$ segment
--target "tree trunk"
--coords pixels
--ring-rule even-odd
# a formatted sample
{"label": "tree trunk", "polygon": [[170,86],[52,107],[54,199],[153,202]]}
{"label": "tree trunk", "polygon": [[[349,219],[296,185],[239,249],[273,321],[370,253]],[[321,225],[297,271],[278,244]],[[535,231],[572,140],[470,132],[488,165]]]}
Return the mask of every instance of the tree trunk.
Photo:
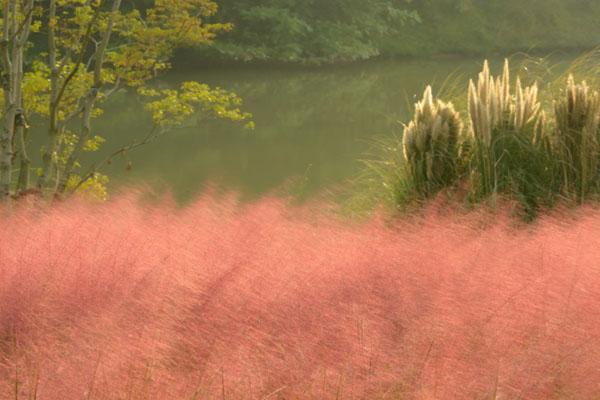
{"label": "tree trunk", "polygon": [[[10,198],[12,182],[12,169],[14,158],[15,121],[22,113],[22,86],[24,50],[29,38],[33,12],[34,0],[24,0],[20,7],[16,0],[3,0],[3,24],[1,50],[2,54],[2,74],[1,79],[4,92],[4,110],[2,129],[0,136],[0,199],[6,199]],[[19,23],[19,16],[24,19]]]}
{"label": "tree trunk", "polygon": [[46,148],[42,157],[43,162],[42,173],[38,180],[37,184],[38,190],[44,190],[48,184],[51,176],[55,158],[55,154],[60,144],[60,133],[58,127],[58,115],[59,71],[57,63],[56,34],[56,0],[50,0],[49,4],[48,25],[48,61],[50,69],[50,88],[49,121],[48,133],[50,140],[48,148]]}
{"label": "tree trunk", "polygon": [[20,139],[20,168],[18,181],[17,186],[17,192],[20,193],[26,192],[29,188],[30,184],[30,171],[31,161],[28,155],[27,149],[28,137],[29,130],[23,126],[17,126],[17,134]]}
{"label": "tree trunk", "polygon": [[16,107],[14,93],[15,74],[11,52],[15,47],[14,34],[16,27],[16,17],[17,9],[16,0],[4,0],[3,5],[2,59],[2,74],[1,78],[4,95],[4,104],[2,130],[0,137],[0,198],[4,200],[9,198],[10,193],[12,156],[12,143],[14,132],[14,123]]}

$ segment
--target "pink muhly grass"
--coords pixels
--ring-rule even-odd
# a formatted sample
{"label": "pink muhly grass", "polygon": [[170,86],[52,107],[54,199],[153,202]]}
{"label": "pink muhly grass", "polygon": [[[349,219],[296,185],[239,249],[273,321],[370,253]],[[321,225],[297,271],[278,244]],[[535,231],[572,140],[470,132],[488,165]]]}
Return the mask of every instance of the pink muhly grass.
{"label": "pink muhly grass", "polygon": [[207,196],[180,210],[167,203],[142,206],[132,194],[98,206],[72,199],[44,212],[18,207],[2,217],[0,233],[0,399],[484,399],[591,399],[600,397],[600,212],[589,208],[575,218],[555,216],[542,219],[533,227],[513,229],[505,218],[481,228],[481,218],[447,215],[400,221],[392,226],[378,220],[352,225],[302,209],[287,208],[280,200],[267,199],[245,206]]}

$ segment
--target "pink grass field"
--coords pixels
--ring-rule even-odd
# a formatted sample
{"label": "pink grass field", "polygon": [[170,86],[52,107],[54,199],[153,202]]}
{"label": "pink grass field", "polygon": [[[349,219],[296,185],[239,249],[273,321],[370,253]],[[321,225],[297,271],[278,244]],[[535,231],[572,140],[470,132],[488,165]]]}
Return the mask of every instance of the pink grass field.
{"label": "pink grass field", "polygon": [[280,200],[266,199],[242,207],[229,200],[206,195],[184,209],[176,209],[169,201],[143,206],[132,193],[99,205],[72,199],[42,213],[20,205],[0,218],[0,399],[493,399],[600,399],[600,212],[588,207],[576,217],[546,217],[533,227],[514,229],[505,217],[483,226],[481,217],[432,213],[426,218],[385,223],[380,217],[364,223],[348,224],[317,211],[318,204],[290,209]]}

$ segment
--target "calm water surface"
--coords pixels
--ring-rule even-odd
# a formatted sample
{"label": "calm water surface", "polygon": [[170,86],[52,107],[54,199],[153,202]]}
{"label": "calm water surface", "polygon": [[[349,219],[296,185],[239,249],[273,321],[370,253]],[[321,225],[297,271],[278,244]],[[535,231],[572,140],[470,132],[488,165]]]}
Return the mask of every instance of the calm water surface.
{"label": "calm water surface", "polygon": [[[439,88],[450,74],[461,74],[460,83],[466,87],[466,78],[475,76],[481,67],[481,59],[402,62],[398,61],[380,61],[346,67],[306,70],[291,69],[251,68],[208,69],[171,73],[163,85],[173,85],[186,80],[196,80],[237,92],[244,100],[244,109],[254,114],[255,131],[247,131],[237,124],[218,121],[200,121],[192,127],[175,131],[128,155],[133,165],[132,171],[126,171],[124,160],[116,160],[108,169],[113,187],[142,182],[172,188],[178,199],[187,199],[198,193],[208,181],[250,197],[260,196],[302,180],[306,193],[315,193],[332,186],[342,184],[357,174],[361,167],[360,161],[378,137],[400,133],[402,127],[400,122],[409,119],[411,107],[428,82]],[[111,102],[110,109],[97,125],[97,132],[109,139],[105,146],[109,149],[143,135],[149,128],[149,119],[132,95],[120,94]],[[494,66],[501,67],[501,60],[496,60]]]}

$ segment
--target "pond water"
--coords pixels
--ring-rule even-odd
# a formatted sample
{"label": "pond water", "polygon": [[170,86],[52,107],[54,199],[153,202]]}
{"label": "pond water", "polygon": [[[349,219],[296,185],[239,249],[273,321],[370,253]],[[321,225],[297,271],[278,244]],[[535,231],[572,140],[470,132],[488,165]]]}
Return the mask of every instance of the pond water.
{"label": "pond water", "polygon": [[[133,167],[130,172],[124,167],[127,161],[118,159],[107,169],[113,187],[143,182],[162,187],[171,187],[177,198],[188,199],[198,193],[209,182],[249,197],[259,196],[302,181],[305,193],[315,193],[335,185],[343,184],[360,172],[360,161],[378,138],[401,133],[401,121],[409,120],[412,105],[429,82],[439,89],[449,75],[462,76],[457,80],[466,88],[467,78],[476,76],[481,67],[481,59],[444,59],[431,61],[379,61],[344,67],[315,69],[235,68],[206,68],[172,72],[162,84],[173,85],[186,80],[196,80],[237,92],[244,100],[244,110],[253,113],[256,129],[248,132],[239,124],[217,121],[200,121],[192,127],[175,131],[128,155]],[[109,109],[97,124],[97,132],[108,139],[105,146],[107,150],[144,135],[149,128],[149,119],[132,95],[118,94],[111,102]],[[501,67],[501,58],[493,62],[496,70]]]}

